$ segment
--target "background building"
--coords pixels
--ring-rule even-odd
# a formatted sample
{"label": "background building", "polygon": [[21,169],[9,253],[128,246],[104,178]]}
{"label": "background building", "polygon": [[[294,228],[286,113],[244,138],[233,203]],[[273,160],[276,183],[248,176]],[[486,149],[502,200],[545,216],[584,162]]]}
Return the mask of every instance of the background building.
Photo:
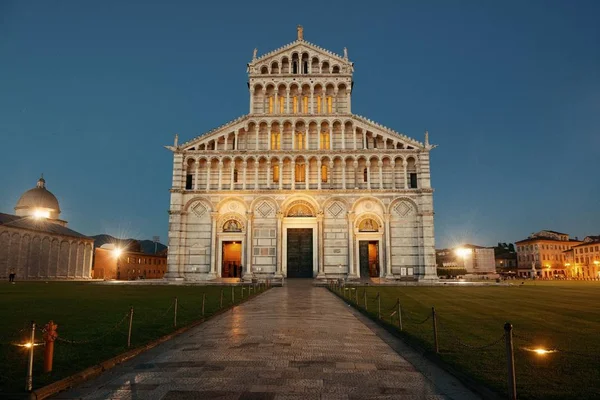
{"label": "background building", "polygon": [[568,277],[575,279],[600,279],[600,236],[586,236],[582,243],[574,246],[571,249],[564,252],[565,260],[565,270]]}
{"label": "background building", "polygon": [[68,228],[66,221],[59,219],[60,209],[58,201],[54,195],[46,189],[45,180],[40,177],[35,188],[29,190],[22,195],[15,206],[15,215],[0,213],[0,278],[6,278],[12,270],[16,273],[16,279],[90,279],[93,247],[94,240]]}
{"label": "background building", "polygon": [[346,49],[340,56],[306,41],[299,26],[297,41],[258,57],[256,52],[248,65],[249,113],[182,144],[176,138],[173,146],[167,146],[174,153],[169,226],[168,279],[205,280],[229,276],[243,265],[245,276],[294,277],[332,277],[405,279],[414,280],[436,279],[433,222],[433,191],[431,187],[429,153],[432,148],[426,135],[422,143],[351,112],[354,63],[350,62]]}
{"label": "background building", "polygon": [[167,269],[167,251],[163,250],[155,254],[150,254],[139,251],[140,247],[138,242],[132,241],[128,245],[121,247],[116,246],[112,244],[106,244],[99,248],[95,248],[94,255],[93,275],[94,279],[115,280],[159,279],[162,279]]}
{"label": "background building", "polygon": [[452,270],[461,271],[461,275],[468,277],[485,278],[496,277],[495,261],[494,256],[494,248],[490,248],[468,244],[452,248],[446,249],[436,250],[438,270],[441,275],[455,275]]}
{"label": "background building", "polygon": [[529,235],[529,238],[515,242],[517,249],[518,274],[523,277],[563,278],[567,276],[566,265],[567,261],[565,251],[569,250],[582,242],[576,239],[570,239],[568,234],[548,230],[545,230]]}

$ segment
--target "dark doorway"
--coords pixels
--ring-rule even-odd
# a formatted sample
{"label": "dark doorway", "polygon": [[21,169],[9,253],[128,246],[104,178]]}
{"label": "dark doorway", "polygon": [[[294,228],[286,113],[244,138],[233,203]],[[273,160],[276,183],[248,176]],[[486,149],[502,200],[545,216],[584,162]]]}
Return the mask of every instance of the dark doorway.
{"label": "dark doorway", "polygon": [[372,277],[380,277],[379,258],[379,241],[359,241],[359,250],[360,270],[360,274],[361,278]]}
{"label": "dark doorway", "polygon": [[240,277],[241,261],[241,242],[237,241],[224,241],[222,244],[222,277]]}
{"label": "dark doorway", "polygon": [[312,236],[314,231],[310,228],[305,228],[301,229],[287,229],[287,278],[313,278],[313,243]]}

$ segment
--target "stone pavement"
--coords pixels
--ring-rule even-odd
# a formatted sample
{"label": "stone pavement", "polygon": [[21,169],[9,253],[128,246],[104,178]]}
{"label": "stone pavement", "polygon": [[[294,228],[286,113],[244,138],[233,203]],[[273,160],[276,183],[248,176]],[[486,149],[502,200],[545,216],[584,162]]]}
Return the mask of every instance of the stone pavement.
{"label": "stone pavement", "polygon": [[[451,377],[412,353],[412,364],[392,349],[411,352],[389,334],[386,338],[381,329],[323,288],[313,287],[312,280],[288,280],[285,287],[274,288],[256,298],[212,319],[205,323],[69,391],[56,395],[54,399],[224,399],[240,400],[261,399],[473,399],[478,398]],[[420,372],[412,365],[419,365]]]}

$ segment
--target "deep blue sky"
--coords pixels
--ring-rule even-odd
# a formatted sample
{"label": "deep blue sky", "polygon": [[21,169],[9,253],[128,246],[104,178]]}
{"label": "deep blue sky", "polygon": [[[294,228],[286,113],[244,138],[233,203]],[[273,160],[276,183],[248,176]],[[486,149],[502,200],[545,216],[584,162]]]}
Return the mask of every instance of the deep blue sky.
{"label": "deep blue sky", "polygon": [[148,238],[158,234],[166,242],[172,155],[162,146],[172,143],[174,132],[184,141],[248,112],[245,66],[257,46],[259,55],[295,40],[297,23],[304,25],[306,40],[341,54],[344,45],[355,63],[353,111],[420,140],[427,128],[432,142],[440,146],[432,152],[437,248],[464,241],[487,245],[518,240],[539,229],[553,229],[580,236],[600,233],[600,6],[599,1],[303,1],[299,2],[101,1],[0,1],[0,211],[11,213],[20,194],[33,186],[43,171],[49,187],[57,196],[70,227],[88,235],[105,233]]}

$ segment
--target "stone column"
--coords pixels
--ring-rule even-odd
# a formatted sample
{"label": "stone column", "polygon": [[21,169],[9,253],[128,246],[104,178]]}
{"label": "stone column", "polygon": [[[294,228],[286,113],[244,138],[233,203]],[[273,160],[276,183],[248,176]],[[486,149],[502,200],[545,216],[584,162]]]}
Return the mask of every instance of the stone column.
{"label": "stone column", "polygon": [[329,149],[333,150],[334,149],[333,140],[333,126],[329,126],[328,128],[329,140]]}
{"label": "stone column", "polygon": [[392,190],[394,190],[396,189],[395,184],[395,161],[391,161],[391,168],[392,174],[391,172],[392,186]]}
{"label": "stone column", "polygon": [[310,173],[309,160],[306,160],[305,169],[305,188],[307,191],[310,187],[309,185],[310,179]]}
{"label": "stone column", "polygon": [[199,160],[196,160],[196,167],[194,177],[194,185],[193,189],[195,190],[199,190],[198,182],[199,180],[199,176],[200,164]]}
{"label": "stone column", "polygon": [[341,145],[342,150],[345,150],[346,146],[345,141],[345,126],[342,126],[341,138],[342,140],[342,147]]}
{"label": "stone column", "polygon": [[239,146],[238,139],[238,131],[234,132],[234,139],[233,150],[238,150]]}
{"label": "stone column", "polygon": [[228,137],[229,135],[227,134],[225,135],[224,136],[224,150],[227,151],[228,149]]}
{"label": "stone column", "polygon": [[349,278],[358,279],[357,269],[355,263],[354,257],[355,253],[354,248],[355,244],[354,235],[354,230],[355,212],[349,211],[347,215],[348,223],[348,256],[349,264],[348,268],[349,272]]}
{"label": "stone column", "polygon": [[384,276],[387,279],[393,279],[391,259],[391,236],[390,231],[391,233],[390,221],[391,215],[385,212],[384,217],[384,221],[385,253],[385,264],[386,270]]}
{"label": "stone column", "polygon": [[355,160],[353,163],[354,177],[354,189],[358,189],[358,175],[357,177],[358,169],[358,161]]}
{"label": "stone column", "polygon": [[362,133],[363,145],[363,149],[367,149],[367,131],[365,130],[364,129]]}
{"label": "stone column", "polygon": [[222,190],[222,179],[223,165],[223,161],[221,160],[219,160],[218,167],[218,189],[219,191]]}
{"label": "stone column", "polygon": [[281,159],[279,162],[279,190],[282,190],[283,186],[283,162]]}
{"label": "stone column", "polygon": [[346,89],[347,97],[347,106],[346,113],[351,113],[351,92],[350,88],[348,88]]}
{"label": "stone column", "polygon": [[243,183],[242,181],[243,186],[243,190],[246,190],[247,174],[247,160],[244,160],[242,165],[243,169]]}
{"label": "stone column", "polygon": [[283,230],[282,226],[283,218],[283,214],[280,210],[277,214],[277,253],[276,272],[275,277],[283,277],[282,270],[282,244],[284,239],[283,236]]}
{"label": "stone column", "polygon": [[305,149],[308,150],[309,150],[309,131],[308,126],[306,126],[305,135]]}
{"label": "stone column", "polygon": [[259,150],[259,138],[260,126],[256,125],[258,126],[255,126],[256,131],[255,136],[255,150]]}
{"label": "stone column", "polygon": [[271,172],[271,161],[269,160],[266,165],[267,165],[267,172],[266,176],[267,184],[267,188],[270,189],[271,187]]}
{"label": "stone column", "polygon": [[318,178],[317,182],[318,190],[321,190],[322,182],[321,173],[322,175],[322,163],[321,159],[318,159],[317,164],[318,173],[317,174]]}
{"label": "stone column", "polygon": [[378,163],[379,181],[379,189],[383,189],[383,162],[380,160]]}
{"label": "stone column", "polygon": [[207,166],[206,185],[206,190],[207,192],[210,191],[211,172],[211,161],[213,161],[209,159],[208,161],[207,159]]}
{"label": "stone column", "polygon": [[353,128],[353,150],[357,150],[357,142],[356,138],[357,134],[357,128],[355,125]]}
{"label": "stone column", "polygon": [[337,106],[338,104],[337,99],[338,91],[337,86],[334,90],[334,93],[332,99],[332,112],[333,114],[337,114]]}
{"label": "stone column", "polygon": [[249,93],[250,91],[250,108],[249,112],[251,115],[254,111],[253,109],[254,107],[254,92],[253,88],[250,88]]}
{"label": "stone column", "polygon": [[295,138],[296,140],[295,135],[295,127],[292,127],[292,134],[291,132],[292,138],[292,150],[295,150],[296,147]]}
{"label": "stone column", "polygon": [[366,164],[367,172],[367,189],[371,190],[371,175],[370,166],[370,161],[368,161],[369,164]]}
{"label": "stone column", "polygon": [[330,160],[329,164],[328,175],[328,183],[330,188],[334,187],[333,176],[333,172],[334,164],[333,160]]}
{"label": "stone column", "polygon": [[247,214],[246,240],[246,265],[244,273],[244,280],[252,280],[252,256],[253,252],[252,237],[253,221],[254,217],[253,213],[248,211]]}
{"label": "stone column", "polygon": [[346,190],[346,161],[344,160],[342,160],[342,189]]}
{"label": "stone column", "polygon": [[233,159],[230,163],[230,190],[234,190],[234,176],[235,166],[234,161]]}
{"label": "stone column", "polygon": [[291,163],[291,189],[294,190],[295,188],[295,161],[294,159]]}
{"label": "stone column", "polygon": [[210,272],[211,278],[216,278],[216,273],[217,269],[216,262],[217,256],[216,258],[217,252],[216,246],[217,238],[217,224],[218,212],[211,212],[211,219],[212,223],[211,234],[211,251],[210,258],[211,256],[210,265]]}
{"label": "stone column", "polygon": [[403,169],[404,189],[408,189],[408,181],[407,170],[407,166],[408,164],[406,160],[404,160],[403,163]]}
{"label": "stone column", "polygon": [[313,114],[314,114],[314,88],[311,88],[310,99],[310,113]]}
{"label": "stone column", "polygon": [[285,111],[288,115],[290,112],[290,96],[289,98],[290,93],[289,89],[286,89],[286,104]]}
{"label": "stone column", "polygon": [[254,186],[255,190],[258,190],[259,188],[259,160],[256,160],[254,164],[255,167],[254,172],[254,181],[255,179]]}
{"label": "stone column", "polygon": [[326,277],[325,273],[324,254],[324,239],[323,224],[323,220],[324,216],[322,211],[317,214],[317,250],[318,270],[317,279],[325,279]]}

